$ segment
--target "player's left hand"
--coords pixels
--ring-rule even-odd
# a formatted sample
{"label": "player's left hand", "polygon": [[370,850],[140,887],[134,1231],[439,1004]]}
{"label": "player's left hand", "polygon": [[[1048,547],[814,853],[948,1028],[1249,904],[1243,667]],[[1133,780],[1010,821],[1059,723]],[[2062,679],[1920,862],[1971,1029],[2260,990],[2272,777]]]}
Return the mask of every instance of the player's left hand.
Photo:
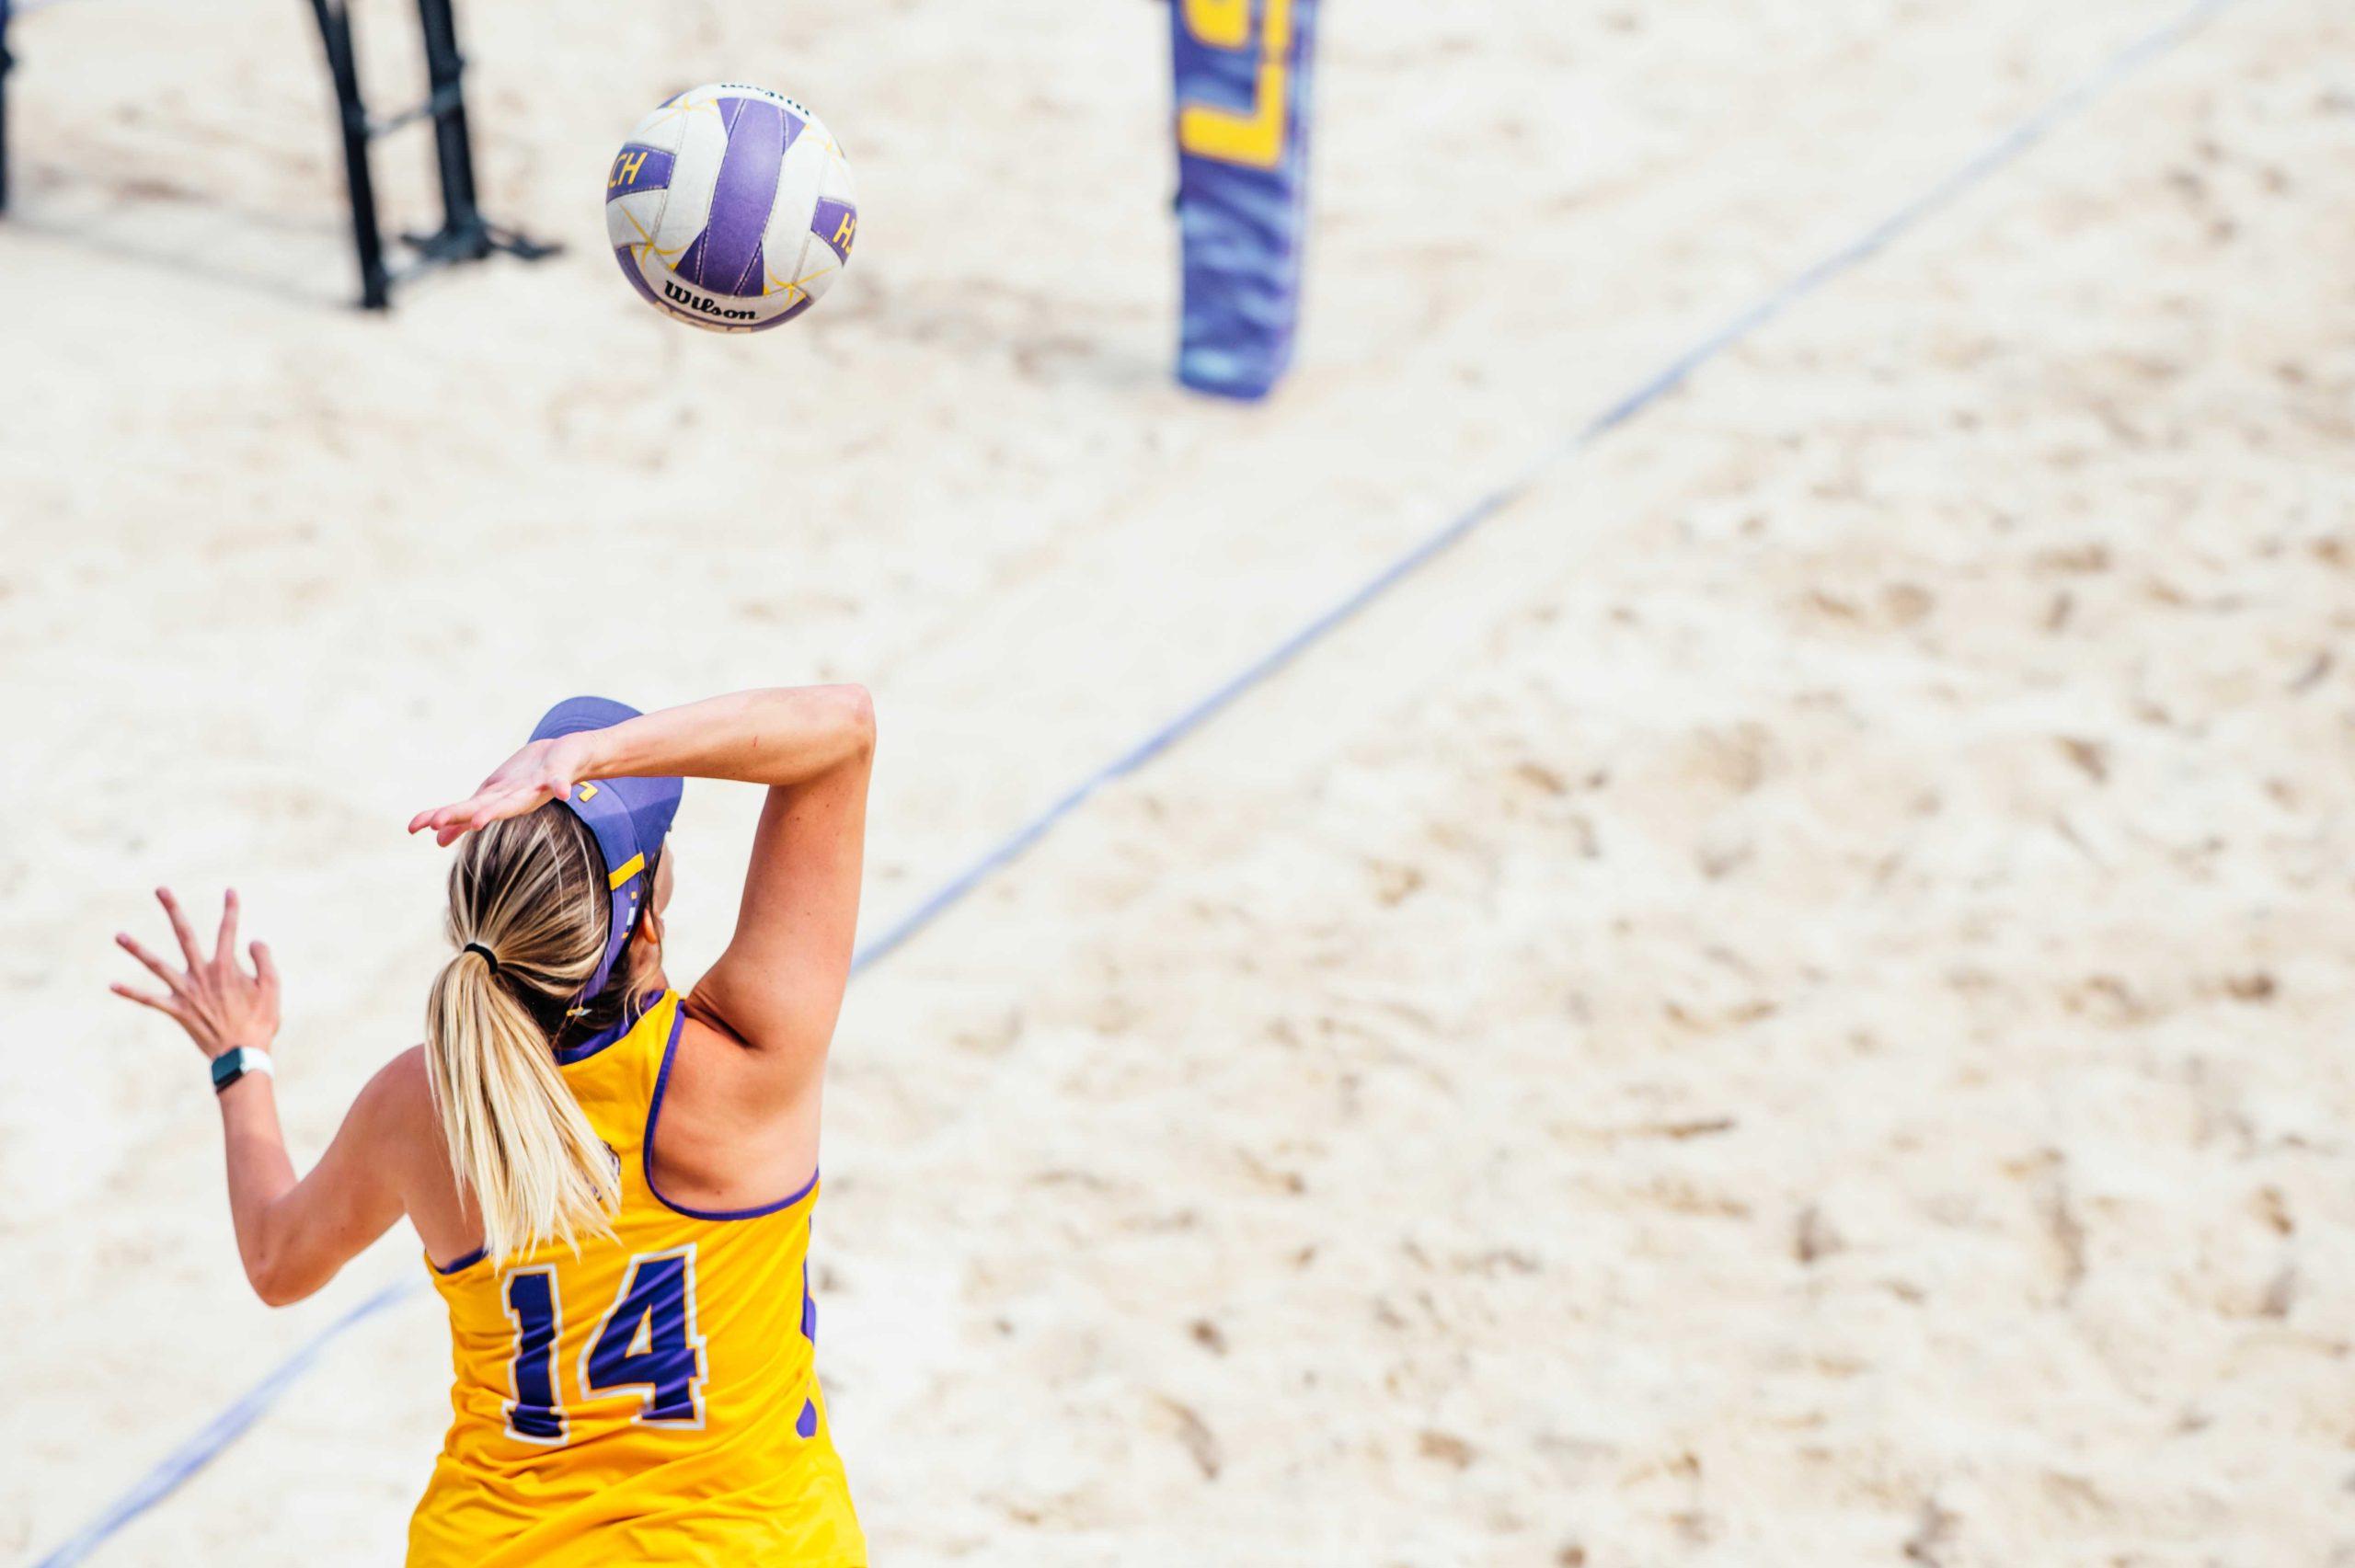
{"label": "player's left hand", "polygon": [[117,933],[117,944],[145,967],[167,987],[160,996],[115,982],[110,988],[114,994],[167,1014],[179,1024],[209,1060],[242,1045],[267,1050],[272,1044],[280,1024],[280,980],[267,944],[257,941],[250,944],[251,973],[239,964],[236,949],[239,902],[234,888],[226,893],[214,951],[209,956],[201,949],[172,891],[158,887],[156,895],[169,919],[188,967],[182,971],[159,959],[126,933]]}

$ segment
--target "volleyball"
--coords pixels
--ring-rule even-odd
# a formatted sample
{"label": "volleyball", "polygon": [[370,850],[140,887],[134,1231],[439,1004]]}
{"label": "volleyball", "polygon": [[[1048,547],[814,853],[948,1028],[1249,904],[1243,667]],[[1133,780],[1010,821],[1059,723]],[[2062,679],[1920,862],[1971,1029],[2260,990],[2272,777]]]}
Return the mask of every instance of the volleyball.
{"label": "volleyball", "polygon": [[826,292],[851,256],[857,223],[855,193],[846,158],[821,121],[796,100],[759,87],[714,83],[676,94],[638,121],[609,170],[605,212],[610,242],[624,273],[648,303],[676,319],[716,332],[756,332],[795,319]]}

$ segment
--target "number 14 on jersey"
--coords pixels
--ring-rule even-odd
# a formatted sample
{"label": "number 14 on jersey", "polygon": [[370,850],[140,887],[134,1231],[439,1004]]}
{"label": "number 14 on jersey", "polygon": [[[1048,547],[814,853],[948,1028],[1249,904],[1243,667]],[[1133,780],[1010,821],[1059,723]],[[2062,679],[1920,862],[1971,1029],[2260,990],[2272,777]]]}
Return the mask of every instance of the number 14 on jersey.
{"label": "number 14 on jersey", "polygon": [[[706,1375],[702,1340],[696,1329],[694,1248],[690,1246],[632,1257],[622,1286],[584,1349],[577,1372],[582,1400],[634,1387],[645,1390],[634,1422],[696,1429],[704,1424],[698,1391]],[[554,1265],[517,1267],[503,1277],[501,1299],[515,1327],[507,1431],[512,1437],[542,1445],[568,1441],[568,1417],[558,1389],[557,1346],[562,1333],[561,1297]]]}

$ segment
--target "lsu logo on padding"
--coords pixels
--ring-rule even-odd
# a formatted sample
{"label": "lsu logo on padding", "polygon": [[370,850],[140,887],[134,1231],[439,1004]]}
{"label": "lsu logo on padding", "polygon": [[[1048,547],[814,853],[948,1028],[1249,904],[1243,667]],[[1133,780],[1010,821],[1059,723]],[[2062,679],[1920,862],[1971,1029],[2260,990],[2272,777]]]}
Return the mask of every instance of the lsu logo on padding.
{"label": "lsu logo on padding", "polygon": [[1204,48],[1250,56],[1248,93],[1242,106],[1180,96],[1178,132],[1182,153],[1255,169],[1272,170],[1281,166],[1291,132],[1291,77],[1294,68],[1293,0],[1265,0],[1255,39],[1250,0],[1180,0],[1177,20],[1186,35]]}

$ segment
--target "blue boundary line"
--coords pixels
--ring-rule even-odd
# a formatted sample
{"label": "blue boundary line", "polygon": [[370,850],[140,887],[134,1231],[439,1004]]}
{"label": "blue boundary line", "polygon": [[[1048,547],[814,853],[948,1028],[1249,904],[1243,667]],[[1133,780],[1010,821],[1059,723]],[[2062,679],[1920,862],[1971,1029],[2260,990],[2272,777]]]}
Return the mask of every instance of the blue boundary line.
{"label": "blue boundary line", "polygon": [[353,1327],[421,1288],[419,1281],[405,1279],[388,1285],[327,1324],[293,1354],[252,1386],[153,1469],[80,1532],[43,1559],[38,1568],[77,1563],[130,1521],[165,1499],[251,1427],[287,1388],[309,1371],[330,1343]]}
{"label": "blue boundary line", "polygon": [[[2126,46],[1922,194],[1778,285],[1588,420],[1566,441],[1394,559],[1342,598],[1033,816],[856,951],[850,972],[859,974],[908,942],[997,872],[1013,863],[1101,789],[1145,766],[1402,581],[1529,492],[1542,476],[1684,384],[1698,370],[2008,165],[2136,69],[2165,53],[2240,0],[2198,0],[2171,20]],[[35,1568],[69,1568],[134,1518],[161,1502],[250,1428],[284,1391],[311,1369],[327,1345],[355,1325],[422,1288],[421,1281],[404,1280],[386,1287],[333,1322],[146,1474],[80,1533],[37,1563]]]}

